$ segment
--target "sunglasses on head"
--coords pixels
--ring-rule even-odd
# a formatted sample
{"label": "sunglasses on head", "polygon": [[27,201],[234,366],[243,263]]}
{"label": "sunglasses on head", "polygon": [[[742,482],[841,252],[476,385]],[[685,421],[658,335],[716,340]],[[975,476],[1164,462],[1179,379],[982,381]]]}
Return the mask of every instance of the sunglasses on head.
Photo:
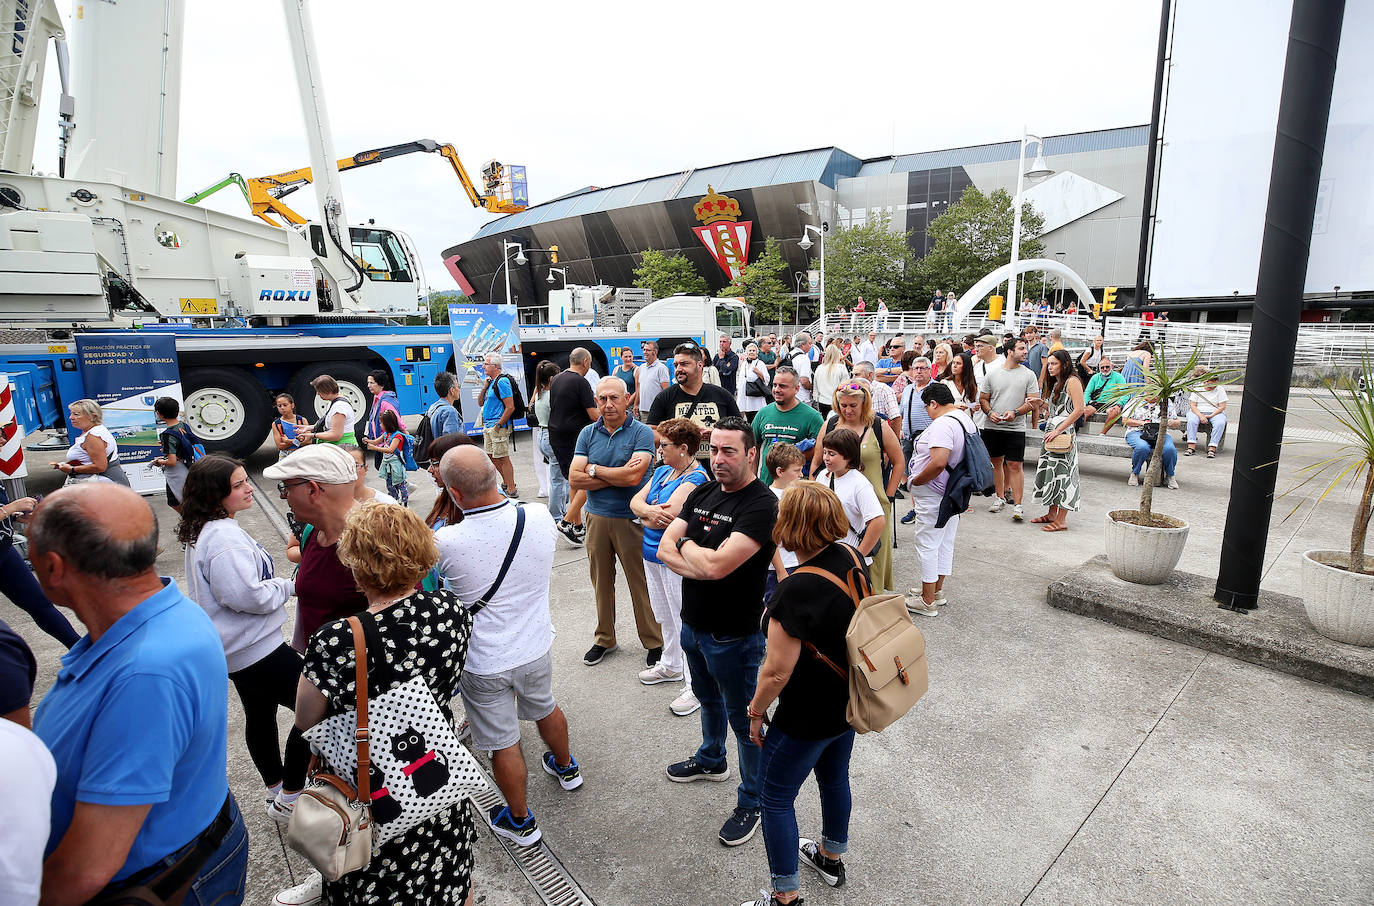
{"label": "sunglasses on head", "polygon": [[700,347],[692,343],[683,343],[676,347],[674,351],[675,354],[683,353],[690,354],[698,351]]}

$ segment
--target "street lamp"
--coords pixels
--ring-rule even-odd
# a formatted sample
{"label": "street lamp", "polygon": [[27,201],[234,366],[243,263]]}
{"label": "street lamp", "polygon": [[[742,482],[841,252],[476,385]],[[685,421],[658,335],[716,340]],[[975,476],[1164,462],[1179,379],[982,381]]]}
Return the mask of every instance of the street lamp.
{"label": "street lamp", "polygon": [[[515,264],[523,266],[529,262],[524,252],[524,248],[521,243],[503,239],[502,243],[503,249],[503,262],[498,272],[504,268],[505,274],[506,305],[512,304],[512,300],[509,274],[510,248],[516,249]],[[494,289],[495,276],[494,274],[492,288]],[[489,289],[489,299],[492,294]]]}
{"label": "street lamp", "polygon": [[567,270],[566,268],[562,268],[550,267],[547,279],[548,284],[554,284],[554,274],[557,273],[563,278],[563,288],[566,289],[568,285]]}
{"label": "street lamp", "polygon": [[820,258],[820,321],[822,333],[826,331],[826,296],[825,273],[825,234],[828,229],[828,222],[823,221],[819,227],[809,224],[803,224],[804,228],[803,235],[798,243],[800,249],[805,252],[811,248],[812,242],[807,234],[814,231],[820,242],[819,254]]}
{"label": "street lamp", "polygon": [[[1049,176],[1054,172],[1046,163],[1043,157],[1043,139],[1025,132],[1023,127],[1023,135],[1019,143],[1019,154],[1017,168],[1017,182],[1014,200],[1014,221],[1011,254],[1011,269],[1008,279],[1008,329],[1015,331],[1015,315],[1019,301],[1019,291],[1017,290],[1016,267],[1019,257],[1020,236],[1022,217],[1024,182],[1026,178],[1036,179]],[[1037,152],[1030,169],[1025,170],[1025,159],[1027,146],[1032,143],[1036,144]]]}
{"label": "street lamp", "polygon": [[[796,308],[796,323],[800,323],[800,299],[801,295],[800,288],[801,283],[808,275],[804,272],[795,272],[794,279],[796,290],[794,296],[794,300]],[[779,310],[779,329],[781,332],[781,314]]]}

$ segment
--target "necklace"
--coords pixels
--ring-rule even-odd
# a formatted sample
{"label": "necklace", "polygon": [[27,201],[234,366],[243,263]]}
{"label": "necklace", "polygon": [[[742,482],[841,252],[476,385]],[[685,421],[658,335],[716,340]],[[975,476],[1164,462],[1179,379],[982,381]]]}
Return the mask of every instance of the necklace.
{"label": "necklace", "polygon": [[411,596],[414,592],[412,590],[399,597],[389,600],[369,603],[368,608],[368,612],[373,613],[379,612],[387,607],[391,606],[400,602]]}

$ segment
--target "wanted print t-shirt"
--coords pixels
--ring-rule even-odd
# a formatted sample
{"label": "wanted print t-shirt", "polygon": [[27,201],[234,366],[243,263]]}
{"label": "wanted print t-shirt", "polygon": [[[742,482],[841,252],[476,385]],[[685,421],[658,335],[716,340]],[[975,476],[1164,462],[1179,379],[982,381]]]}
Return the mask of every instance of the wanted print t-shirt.
{"label": "wanted print t-shirt", "polygon": [[690,493],[679,516],[687,522],[685,536],[704,548],[718,550],[732,534],[737,532],[759,542],[760,548],[735,570],[720,580],[682,579],[682,620],[698,631],[713,633],[720,637],[736,637],[759,632],[763,608],[763,591],[774,548],[772,533],[777,519],[778,499],[762,482],[755,480],[736,492],[726,493],[717,481],[708,482]]}
{"label": "wanted print t-shirt", "polygon": [[[696,396],[689,395],[680,385],[674,385],[661,392],[655,400],[646,423],[652,426],[673,418],[688,418],[697,425],[710,428],[727,416],[739,416],[740,412],[734,396],[719,386],[703,383]],[[709,439],[704,439],[696,454],[699,459],[709,458]]]}

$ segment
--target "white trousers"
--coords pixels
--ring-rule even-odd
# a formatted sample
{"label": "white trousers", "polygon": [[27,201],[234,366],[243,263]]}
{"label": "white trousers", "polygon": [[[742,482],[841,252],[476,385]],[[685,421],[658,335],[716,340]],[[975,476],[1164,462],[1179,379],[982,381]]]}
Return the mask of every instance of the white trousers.
{"label": "white trousers", "polygon": [[[534,469],[536,475],[540,497],[548,497],[550,492],[550,479],[549,466],[544,458],[545,454],[541,451],[541,444],[538,442],[531,444]],[[536,435],[540,432],[547,432],[546,428],[534,428]]]}
{"label": "white trousers", "polygon": [[929,490],[927,485],[915,488],[912,496],[913,504],[916,513],[915,528],[915,539],[923,583],[936,583],[941,576],[947,576],[952,573],[956,533],[960,517],[953,515],[943,528],[936,528],[935,523],[938,517],[941,495]]}
{"label": "white trousers", "polygon": [[691,690],[691,681],[681,644],[682,577],[675,573],[662,563],[645,560],[644,569],[652,612],[662,628],[663,640],[662,662],[672,671],[685,673],[686,689]]}

